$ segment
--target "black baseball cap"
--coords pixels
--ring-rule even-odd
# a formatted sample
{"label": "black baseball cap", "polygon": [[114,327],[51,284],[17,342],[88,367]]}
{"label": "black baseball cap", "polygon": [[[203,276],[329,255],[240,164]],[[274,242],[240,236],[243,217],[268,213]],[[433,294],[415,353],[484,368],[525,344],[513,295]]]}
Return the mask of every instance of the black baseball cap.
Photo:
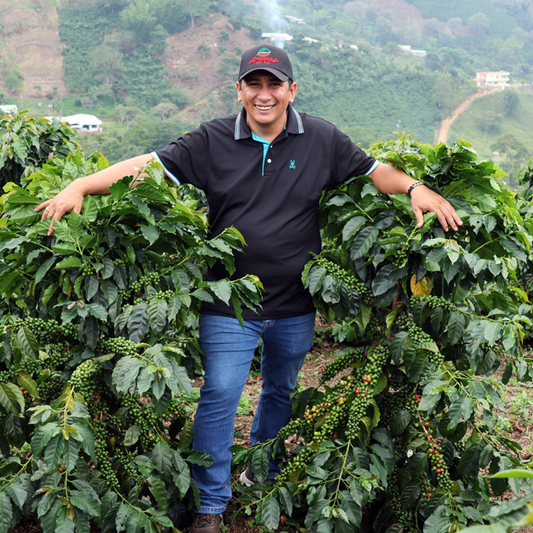
{"label": "black baseball cap", "polygon": [[285,81],[289,79],[294,80],[291,63],[286,52],[281,48],[273,46],[266,46],[260,45],[249,49],[244,52],[241,59],[238,81],[253,71],[262,70],[269,72],[275,76],[281,81]]}

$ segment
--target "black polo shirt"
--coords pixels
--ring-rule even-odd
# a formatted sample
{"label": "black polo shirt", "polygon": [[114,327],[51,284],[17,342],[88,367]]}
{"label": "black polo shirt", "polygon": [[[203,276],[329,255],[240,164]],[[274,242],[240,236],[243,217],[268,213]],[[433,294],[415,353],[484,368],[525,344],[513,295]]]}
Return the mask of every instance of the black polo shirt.
{"label": "black polo shirt", "polygon": [[[283,318],[301,315],[313,311],[314,307],[309,292],[303,288],[301,273],[312,252],[318,253],[322,247],[319,230],[318,203],[323,190],[338,185],[353,176],[369,174],[378,163],[351,142],[349,138],[329,122],[297,112],[290,105],[286,129],[270,144],[255,140],[246,120],[245,109],[240,114],[203,123],[200,127],[153,154],[163,165],[167,175],[177,183],[189,183],[203,190],[209,203],[210,233],[216,235],[232,225],[243,234],[247,244],[242,253],[236,253],[236,278],[251,273],[260,277],[265,289],[262,306],[258,314],[243,308],[243,317],[250,320]],[[233,309],[218,300],[214,305],[205,305],[202,312],[234,317]],[[218,265],[208,273],[208,280],[216,280],[228,276],[222,265]]]}

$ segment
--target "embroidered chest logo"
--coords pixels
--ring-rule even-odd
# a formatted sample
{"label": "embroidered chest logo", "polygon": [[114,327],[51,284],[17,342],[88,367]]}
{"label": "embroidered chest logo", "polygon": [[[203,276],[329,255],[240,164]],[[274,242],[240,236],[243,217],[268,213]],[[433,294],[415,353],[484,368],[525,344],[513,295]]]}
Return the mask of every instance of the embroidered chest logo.
{"label": "embroidered chest logo", "polygon": [[296,169],[296,164],[295,160],[290,160],[289,169]]}

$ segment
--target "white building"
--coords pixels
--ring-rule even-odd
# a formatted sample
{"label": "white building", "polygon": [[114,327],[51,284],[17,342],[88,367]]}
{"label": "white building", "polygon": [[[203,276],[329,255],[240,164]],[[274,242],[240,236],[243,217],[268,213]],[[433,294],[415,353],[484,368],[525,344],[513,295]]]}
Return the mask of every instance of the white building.
{"label": "white building", "polygon": [[6,115],[14,115],[18,113],[18,109],[17,105],[0,105],[0,111]]}
{"label": "white building", "polygon": [[103,130],[101,127],[102,121],[93,115],[83,114],[75,114],[77,115],[66,116],[61,118],[61,122],[66,122],[69,126],[75,130],[85,132],[85,131],[94,132]]}
{"label": "white building", "polygon": [[496,71],[494,72],[477,72],[475,80],[476,84],[481,88],[499,87],[504,88],[509,86],[509,81],[510,73],[505,71]]}
{"label": "white building", "polygon": [[425,50],[421,50],[413,49],[412,50],[411,45],[398,45],[398,49],[399,47],[403,52],[411,54],[417,56],[421,57],[425,57],[427,55],[427,51]]}
{"label": "white building", "polygon": [[293,39],[293,36],[289,34],[285,33],[262,33],[261,37],[264,39],[268,39],[272,41],[277,43],[281,43],[289,41]]}

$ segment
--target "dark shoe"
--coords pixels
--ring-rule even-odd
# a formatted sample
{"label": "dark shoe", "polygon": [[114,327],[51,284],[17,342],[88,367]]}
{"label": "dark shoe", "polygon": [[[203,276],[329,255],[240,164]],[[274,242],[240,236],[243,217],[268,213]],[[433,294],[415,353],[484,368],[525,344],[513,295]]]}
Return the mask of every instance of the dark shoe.
{"label": "dark shoe", "polygon": [[194,520],[190,528],[189,533],[219,533],[222,522],[222,515],[218,514],[200,513],[196,513]]}

